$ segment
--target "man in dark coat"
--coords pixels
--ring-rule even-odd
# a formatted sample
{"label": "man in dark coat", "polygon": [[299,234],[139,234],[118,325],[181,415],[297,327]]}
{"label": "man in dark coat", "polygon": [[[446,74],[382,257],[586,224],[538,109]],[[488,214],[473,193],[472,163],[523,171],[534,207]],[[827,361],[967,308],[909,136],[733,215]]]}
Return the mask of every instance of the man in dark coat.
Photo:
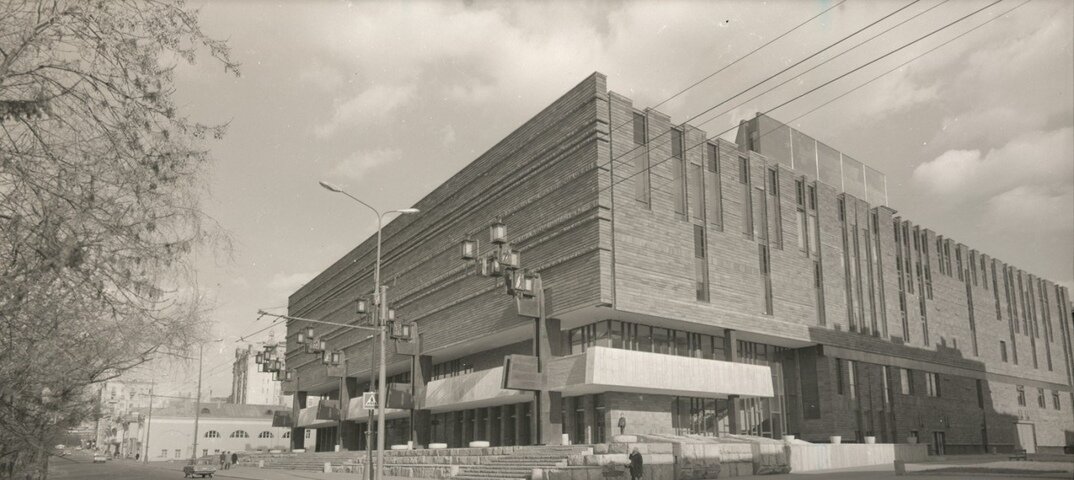
{"label": "man in dark coat", "polygon": [[643,459],[637,447],[635,447],[628,457],[630,461],[630,467],[629,467],[632,480],[637,480],[642,478],[643,474]]}
{"label": "man in dark coat", "polygon": [[[231,464],[237,464],[238,458],[238,457],[237,453],[233,452],[232,451],[231,458]],[[230,464],[229,467],[230,469]]]}
{"label": "man in dark coat", "polygon": [[226,459],[226,452],[221,452],[219,456],[220,468],[220,469],[224,469],[224,467]]}
{"label": "man in dark coat", "polygon": [[621,414],[618,420],[618,426],[621,435],[625,434],[626,421],[625,416]]}

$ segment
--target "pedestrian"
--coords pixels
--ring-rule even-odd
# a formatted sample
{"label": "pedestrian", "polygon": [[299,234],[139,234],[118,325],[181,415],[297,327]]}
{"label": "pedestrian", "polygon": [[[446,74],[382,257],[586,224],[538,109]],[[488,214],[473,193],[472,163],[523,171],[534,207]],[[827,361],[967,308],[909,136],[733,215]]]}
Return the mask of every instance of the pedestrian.
{"label": "pedestrian", "polygon": [[231,458],[230,453],[232,452],[225,451],[225,463],[224,468],[225,470],[230,469],[231,465]]}
{"label": "pedestrian", "polygon": [[227,457],[227,456],[226,452],[221,452],[219,456],[220,468],[223,469],[225,468],[225,461]]}
{"label": "pedestrian", "polygon": [[643,459],[637,447],[635,447],[629,457],[630,463],[630,467],[629,467],[632,480],[638,480],[643,478]]}
{"label": "pedestrian", "polygon": [[625,417],[622,413],[618,420],[618,428],[620,429],[620,433],[621,435],[625,434],[626,421]]}
{"label": "pedestrian", "polygon": [[231,457],[231,464],[237,464],[238,458],[238,456],[236,452],[232,452]]}
{"label": "pedestrian", "polygon": [[136,453],[135,457],[136,461],[139,461],[140,459],[140,452],[138,453]]}

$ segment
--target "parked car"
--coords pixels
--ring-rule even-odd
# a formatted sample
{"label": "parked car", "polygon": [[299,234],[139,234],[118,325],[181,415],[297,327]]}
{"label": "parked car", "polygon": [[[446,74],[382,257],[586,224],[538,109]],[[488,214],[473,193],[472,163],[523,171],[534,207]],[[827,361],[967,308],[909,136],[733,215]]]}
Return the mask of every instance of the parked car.
{"label": "parked car", "polygon": [[212,457],[199,458],[196,462],[190,464],[184,465],[183,470],[185,478],[193,478],[194,476],[198,476],[202,478],[207,477],[212,478],[217,469],[213,462],[214,458]]}
{"label": "parked car", "polygon": [[107,460],[107,456],[103,454],[99,453],[95,453],[93,457],[93,463],[105,463]]}

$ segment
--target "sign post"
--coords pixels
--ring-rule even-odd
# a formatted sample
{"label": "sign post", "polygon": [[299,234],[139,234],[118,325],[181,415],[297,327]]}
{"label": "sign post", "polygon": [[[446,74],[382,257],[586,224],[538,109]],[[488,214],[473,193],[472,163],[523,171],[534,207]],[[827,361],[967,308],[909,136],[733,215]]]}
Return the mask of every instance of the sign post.
{"label": "sign post", "polygon": [[363,408],[367,410],[375,410],[378,404],[377,399],[376,392],[363,392],[362,400]]}

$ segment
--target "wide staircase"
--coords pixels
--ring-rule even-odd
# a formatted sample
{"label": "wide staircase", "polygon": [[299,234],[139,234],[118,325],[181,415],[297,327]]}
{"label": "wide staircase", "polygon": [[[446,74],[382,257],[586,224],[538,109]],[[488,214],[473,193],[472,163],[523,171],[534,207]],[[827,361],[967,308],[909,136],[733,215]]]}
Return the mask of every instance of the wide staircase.
{"label": "wide staircase", "polygon": [[[450,476],[465,480],[530,480],[533,468],[550,468],[566,466],[569,455],[593,454],[591,446],[516,446],[511,447],[459,448],[432,450],[420,450],[384,451],[385,475],[413,478],[440,478]],[[329,463],[334,471],[360,473],[366,470],[366,452],[362,451],[341,452],[269,453],[253,453],[240,456],[239,465],[269,469],[304,471],[323,471],[325,463]]]}
{"label": "wide staircase", "polygon": [[488,458],[488,462],[472,465],[467,465],[460,468],[458,473],[454,478],[464,480],[530,480],[533,469],[538,468],[546,469],[566,466],[568,457],[572,455],[590,455],[594,452],[590,446],[535,446],[521,448],[510,454]]}

